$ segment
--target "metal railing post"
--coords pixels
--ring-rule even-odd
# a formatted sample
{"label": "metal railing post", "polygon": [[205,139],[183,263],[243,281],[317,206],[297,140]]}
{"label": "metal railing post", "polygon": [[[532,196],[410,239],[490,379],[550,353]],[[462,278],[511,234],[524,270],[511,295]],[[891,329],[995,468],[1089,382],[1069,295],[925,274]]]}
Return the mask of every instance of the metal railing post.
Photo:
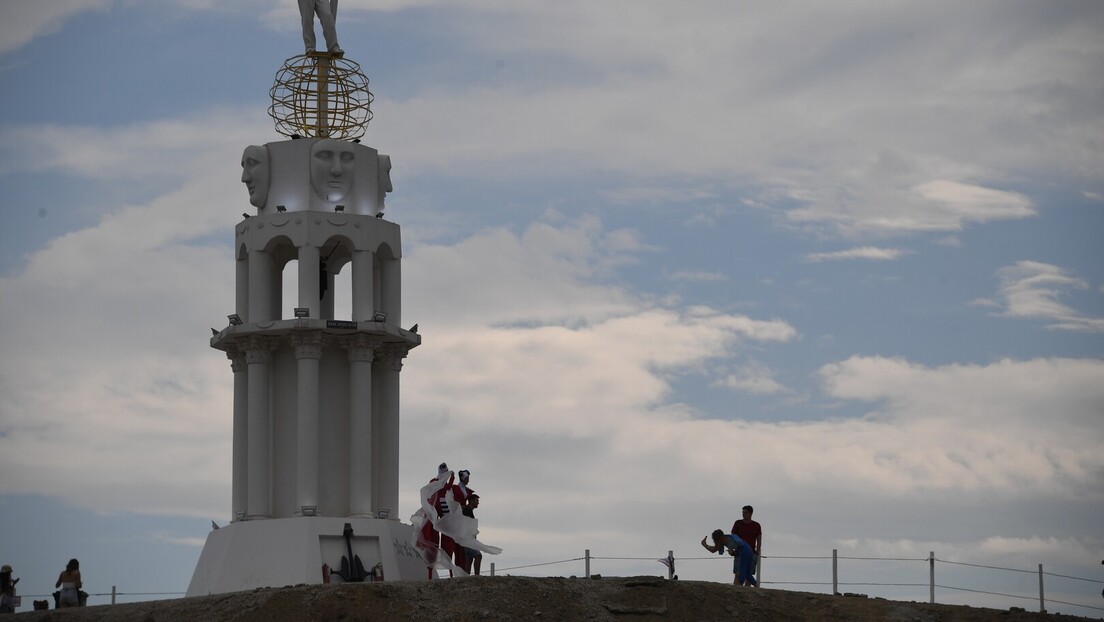
{"label": "metal railing post", "polygon": [[495,562],[491,562],[490,565],[490,576],[495,576]]}
{"label": "metal railing post", "polygon": [[111,602],[111,604],[114,605],[116,604],[116,596],[117,592],[116,587],[114,584],[112,587]]}
{"label": "metal railing post", "polygon": [[935,603],[935,562],[934,551],[929,552],[929,602],[933,604]]}
{"label": "metal railing post", "polygon": [[762,574],[761,570],[762,564],[761,546],[760,549],[760,553],[755,555],[755,570],[754,575],[756,579],[756,586],[761,588],[762,584]]}
{"label": "metal railing post", "polygon": [[1044,586],[1043,565],[1040,563],[1038,566],[1039,590],[1039,599],[1040,613],[1046,613],[1044,595]]}
{"label": "metal railing post", "polygon": [[673,555],[673,551],[669,549],[667,558],[668,562],[668,578],[669,580],[673,579],[674,575],[675,567],[675,561]]}
{"label": "metal railing post", "polygon": [[839,595],[838,586],[838,570],[837,549],[833,549],[832,554],[832,591],[833,595]]}
{"label": "metal railing post", "polygon": [[590,550],[586,548],[585,553],[585,578],[590,579]]}

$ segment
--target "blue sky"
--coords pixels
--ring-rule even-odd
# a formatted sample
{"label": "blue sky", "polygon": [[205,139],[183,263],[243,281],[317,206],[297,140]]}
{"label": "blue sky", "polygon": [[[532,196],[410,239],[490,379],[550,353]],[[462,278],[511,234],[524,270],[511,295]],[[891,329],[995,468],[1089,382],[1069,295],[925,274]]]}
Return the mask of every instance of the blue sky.
{"label": "blue sky", "polygon": [[[441,460],[472,471],[485,541],[503,547],[499,568],[593,555],[615,557],[701,556],[698,540],[751,502],[764,526],[767,581],[828,580],[827,571],[782,556],[926,557],[1103,579],[1104,533],[1104,187],[1104,8],[1097,2],[912,2],[770,3],[637,1],[522,3],[500,0],[342,0],[337,21],[341,44],[371,79],[375,116],[363,141],[393,158],[388,216],[404,228],[404,316],[425,339],[403,365],[401,516],[415,511],[417,490]],[[239,179],[242,147],[280,139],[266,113],[269,87],[283,60],[302,51],[294,2],[76,1],[5,2],[0,9],[0,344],[0,526],[8,534],[0,554],[24,578],[23,593],[47,593],[68,557],[79,557],[92,591],[183,592],[212,520],[229,521],[231,378],[228,362],[206,344],[233,304],[232,227],[250,207]],[[978,573],[948,585],[1033,596],[1038,583]],[[1100,607],[1099,584],[1049,579],[1052,598]],[[1032,602],[943,589],[938,602],[1031,607]],[[727,564],[701,561],[680,568],[682,578],[731,581]],[[659,573],[654,561],[606,561],[602,574]],[[849,590],[922,601],[927,589],[871,586]],[[925,583],[927,571],[890,566],[876,575]],[[520,572],[578,575],[579,563]],[[1100,616],[1099,610],[1057,605],[1049,610]]]}

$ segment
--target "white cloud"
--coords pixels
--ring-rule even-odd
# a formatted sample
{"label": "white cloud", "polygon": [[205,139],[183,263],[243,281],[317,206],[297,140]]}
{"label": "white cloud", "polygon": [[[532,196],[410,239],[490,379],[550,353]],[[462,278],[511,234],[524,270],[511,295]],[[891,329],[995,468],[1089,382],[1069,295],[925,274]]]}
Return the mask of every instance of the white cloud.
{"label": "white cloud", "polygon": [[1065,305],[1060,299],[1065,293],[1074,290],[1086,290],[1090,288],[1086,281],[1069,275],[1060,267],[1045,263],[1025,260],[999,270],[997,274],[999,281],[999,294],[1003,300],[1004,310],[1002,314],[1009,317],[1042,319],[1048,322],[1048,328],[1084,332],[1104,332],[1104,318],[1086,316]]}
{"label": "white cloud", "polygon": [[1018,193],[997,190],[976,185],[947,180],[935,180],[916,186],[913,190],[920,196],[954,215],[953,217],[966,222],[986,222],[992,220],[1022,218],[1034,215],[1035,211],[1027,197]]}
{"label": "white cloud", "polygon": [[871,247],[867,246],[849,249],[841,251],[806,254],[805,259],[811,262],[818,262],[859,259],[868,260],[896,260],[909,252],[901,249]]}
{"label": "white cloud", "polygon": [[[71,127],[69,154],[56,154],[34,164],[37,169],[54,171],[58,177],[93,175],[113,188],[128,188],[142,182],[142,169],[151,173],[170,163],[177,176],[153,175],[158,196],[146,204],[115,207],[90,227],[53,239],[47,246],[30,255],[21,270],[0,280],[0,310],[20,319],[0,334],[0,378],[6,398],[0,408],[4,491],[52,495],[85,507],[123,509],[147,513],[211,513],[222,505],[210,496],[226,479],[229,460],[227,362],[206,345],[209,325],[219,326],[234,295],[230,248],[196,241],[218,231],[229,232],[247,198],[233,169],[240,155],[240,119],[216,115],[196,122],[156,125],[173,129],[152,134],[172,145],[172,136],[205,135],[207,140],[183,140],[154,164],[142,162],[153,150],[134,127],[117,133],[123,138],[108,141],[105,133]],[[106,142],[112,144],[114,166],[89,171],[86,159],[71,154],[93,153]],[[11,170],[11,154],[5,154],[4,163]]]}
{"label": "white cloud", "polygon": [[112,0],[54,0],[47,2],[17,0],[0,3],[0,54],[6,53],[21,47],[37,37],[48,35],[60,30],[65,21],[82,12],[93,10],[104,10],[112,4]]}
{"label": "white cloud", "polygon": [[[869,414],[869,423],[888,426],[887,433],[868,454],[873,471],[887,469],[921,487],[940,487],[1032,489],[1049,483],[1096,496],[1102,492],[1090,481],[1104,466],[1092,453],[1104,438],[1095,423],[1104,404],[1104,361],[1089,359],[1039,359],[1028,361],[1003,360],[986,366],[953,364],[932,369],[900,359],[876,357],[853,357],[845,361],[825,366],[818,372],[829,396],[877,403],[876,410]],[[1061,413],[1043,423],[1038,416],[1039,412]],[[886,441],[899,433],[901,444],[891,449]]]}
{"label": "white cloud", "polygon": [[786,392],[786,387],[775,380],[771,368],[761,363],[753,362],[739,368],[716,383],[718,385],[753,394],[769,395],[782,393]]}
{"label": "white cloud", "polygon": [[101,181],[123,181],[129,184],[143,184],[151,180],[162,186],[186,179],[209,159],[208,172],[219,172],[226,176],[225,162],[240,159],[240,150],[258,136],[270,131],[269,123],[256,123],[257,115],[240,109],[207,110],[183,119],[159,120],[118,127],[98,127],[63,125],[6,126],[0,129],[0,174],[49,171]]}
{"label": "white cloud", "polygon": [[693,282],[721,282],[729,280],[728,276],[722,273],[709,271],[677,271],[669,273],[665,273],[665,277],[671,280]]}
{"label": "white cloud", "polygon": [[[735,7],[716,2],[676,12],[661,3],[635,2],[619,11],[606,4],[570,3],[541,8],[505,3],[484,3],[476,13],[455,19],[452,33],[508,62],[510,80],[440,86],[399,102],[381,95],[377,108],[389,121],[379,137],[411,150],[402,157],[413,166],[490,176],[539,175],[567,170],[611,170],[650,180],[657,175],[683,180],[683,186],[739,183],[755,190],[754,201],[785,213],[788,223],[851,235],[891,235],[922,231],[957,231],[969,224],[1030,217],[1036,209],[1024,194],[1005,189],[1017,172],[1036,178],[1044,171],[1075,179],[1096,168],[1090,138],[1102,130],[1099,115],[1090,114],[1092,67],[1104,54],[1091,25],[1100,17],[1037,25],[1033,11],[1000,11],[990,5],[958,7],[958,20],[949,28],[944,11],[925,5],[890,11],[863,3],[816,9]],[[541,80],[539,58],[547,56],[581,64],[579,71]],[[765,32],[800,32],[802,39],[763,36]],[[1034,36],[1009,38],[1035,23]],[[654,108],[657,93],[678,93]],[[999,41],[1008,55],[987,53]]]}

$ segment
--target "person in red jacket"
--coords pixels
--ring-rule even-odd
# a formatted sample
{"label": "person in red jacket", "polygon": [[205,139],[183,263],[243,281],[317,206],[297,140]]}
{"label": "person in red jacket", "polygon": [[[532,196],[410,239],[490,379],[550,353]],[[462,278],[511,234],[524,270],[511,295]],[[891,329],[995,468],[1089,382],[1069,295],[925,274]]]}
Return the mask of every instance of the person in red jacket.
{"label": "person in red jacket", "polygon": [[752,519],[753,509],[752,505],[745,505],[742,509],[742,518],[735,521],[733,525],[731,533],[735,534],[749,545],[754,555],[752,564],[755,570],[755,575],[758,576],[758,563],[760,555],[762,535],[761,525]]}

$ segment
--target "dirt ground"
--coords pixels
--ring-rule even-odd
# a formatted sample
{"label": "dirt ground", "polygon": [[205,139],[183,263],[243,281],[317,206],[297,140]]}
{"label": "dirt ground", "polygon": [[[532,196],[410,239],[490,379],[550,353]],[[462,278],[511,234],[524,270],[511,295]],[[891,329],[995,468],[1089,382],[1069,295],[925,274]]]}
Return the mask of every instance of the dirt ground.
{"label": "dirt ground", "polygon": [[1074,616],[896,601],[779,590],[741,588],[719,583],[692,581],[670,581],[654,577],[590,578],[467,577],[440,581],[298,586],[191,598],[58,610],[21,612],[13,619],[25,621],[106,622],[190,622],[200,620],[249,622],[325,621],[432,622],[575,620],[601,622],[701,622],[717,620],[739,620],[743,622],[881,621],[904,622],[1020,622],[1050,620],[1089,620]]}

